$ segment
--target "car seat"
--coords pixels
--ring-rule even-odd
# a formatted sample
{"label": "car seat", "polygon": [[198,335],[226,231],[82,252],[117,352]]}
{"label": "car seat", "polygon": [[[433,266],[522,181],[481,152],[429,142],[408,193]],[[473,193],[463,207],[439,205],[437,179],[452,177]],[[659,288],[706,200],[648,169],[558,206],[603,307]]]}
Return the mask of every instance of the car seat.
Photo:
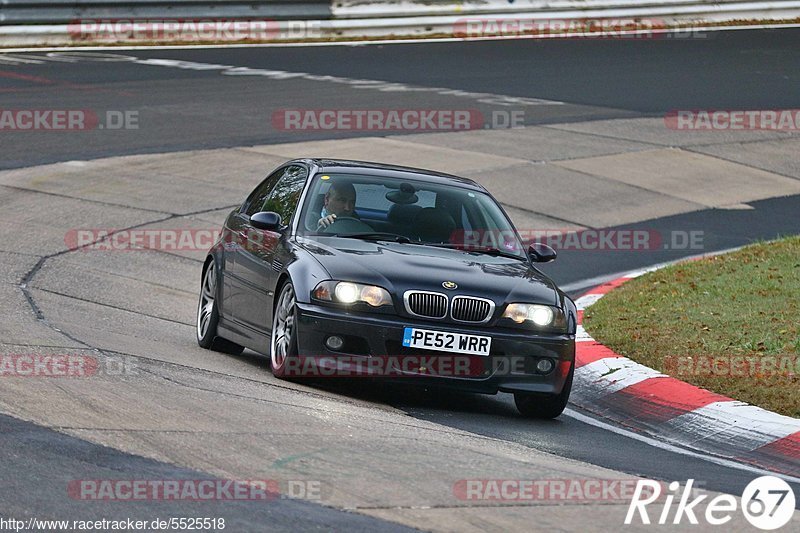
{"label": "car seat", "polygon": [[418,238],[423,241],[441,243],[449,242],[452,235],[456,228],[456,224],[453,218],[446,209],[438,207],[428,207],[420,210],[414,218],[413,228],[412,232]]}

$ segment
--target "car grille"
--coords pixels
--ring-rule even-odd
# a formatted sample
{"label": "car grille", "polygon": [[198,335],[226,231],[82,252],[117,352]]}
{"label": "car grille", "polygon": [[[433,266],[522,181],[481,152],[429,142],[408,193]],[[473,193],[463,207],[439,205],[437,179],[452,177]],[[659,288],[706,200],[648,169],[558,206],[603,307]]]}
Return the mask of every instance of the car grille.
{"label": "car grille", "polygon": [[[406,310],[413,315],[426,318],[443,319],[448,316],[448,307],[449,299],[446,294],[426,291],[418,291],[412,290],[405,293],[404,298]],[[494,301],[487,299],[468,296],[454,296],[450,304],[449,313],[451,319],[457,322],[471,323],[478,324],[488,322],[491,318],[495,308]]]}
{"label": "car grille", "polygon": [[463,296],[454,296],[452,303],[451,315],[454,320],[464,322],[481,323],[489,320],[494,309],[494,303],[489,300],[478,298]]}
{"label": "car grille", "polygon": [[441,293],[437,293],[418,291],[408,291],[405,295],[405,302],[407,311],[412,314],[423,317],[441,319],[447,315],[447,296]]}

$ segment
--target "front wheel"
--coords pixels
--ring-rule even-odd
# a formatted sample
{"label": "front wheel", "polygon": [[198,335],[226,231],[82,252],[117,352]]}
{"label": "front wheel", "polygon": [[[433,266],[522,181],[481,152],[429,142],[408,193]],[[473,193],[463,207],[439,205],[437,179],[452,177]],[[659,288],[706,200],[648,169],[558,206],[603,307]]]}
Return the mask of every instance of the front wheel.
{"label": "front wheel", "polygon": [[552,419],[558,417],[566,407],[571,392],[574,370],[574,365],[569,374],[562,390],[559,394],[545,394],[518,392],[514,393],[514,398],[517,409],[524,416],[529,418],[546,419]]}
{"label": "front wheel", "polygon": [[287,378],[287,360],[297,356],[298,352],[297,334],[296,305],[295,293],[291,282],[287,281],[283,286],[274,312],[270,351],[271,361],[271,370],[274,376],[280,378]]}
{"label": "front wheel", "polygon": [[208,265],[203,276],[197,313],[196,334],[198,344],[204,348],[234,355],[240,355],[244,349],[242,346],[217,336],[217,327],[219,320],[219,314],[217,300],[217,277],[215,264],[213,259]]}

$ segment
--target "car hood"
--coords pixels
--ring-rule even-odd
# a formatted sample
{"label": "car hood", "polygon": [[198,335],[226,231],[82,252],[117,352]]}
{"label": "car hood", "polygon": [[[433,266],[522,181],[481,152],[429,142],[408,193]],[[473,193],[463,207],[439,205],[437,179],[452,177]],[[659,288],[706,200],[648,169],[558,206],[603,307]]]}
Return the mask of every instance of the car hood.
{"label": "car hood", "polygon": [[[351,281],[381,286],[399,295],[410,289],[434,291],[456,295],[467,295],[491,298],[498,306],[504,303],[522,302],[558,305],[560,300],[557,289],[552,281],[525,261],[422,245],[369,241],[332,237],[316,236],[312,238],[298,238],[298,244],[315,257],[327,271],[332,279]],[[442,283],[446,281],[457,283],[455,290],[444,290]]]}

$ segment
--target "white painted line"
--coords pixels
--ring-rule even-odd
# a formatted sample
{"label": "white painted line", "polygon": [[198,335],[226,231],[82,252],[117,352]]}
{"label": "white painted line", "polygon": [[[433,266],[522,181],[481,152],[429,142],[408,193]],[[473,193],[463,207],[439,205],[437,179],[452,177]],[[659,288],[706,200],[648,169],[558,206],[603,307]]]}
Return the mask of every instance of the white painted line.
{"label": "white painted line", "polygon": [[576,304],[577,310],[584,310],[589,307],[595,303],[605,295],[603,294],[592,293],[581,296],[573,302]]}
{"label": "white painted line", "polygon": [[[232,65],[159,58],[138,58],[133,56],[112,54],[102,54],[101,58],[93,58],[87,54],[86,61],[114,61],[116,56],[120,60],[142,65],[181,69],[186,70],[215,72],[228,76],[249,76],[264,77],[275,80],[295,79],[336,83],[349,86],[354,89],[373,90],[384,92],[402,92],[429,93],[471,99],[480,103],[511,106],[518,105],[538,106],[543,105],[563,105],[563,102],[543,99],[479,92],[474,92],[442,87],[429,87],[379,80],[362,79],[279,70],[254,68]],[[81,51],[74,49],[64,53],[54,52],[48,54],[58,58],[64,57],[81,60]]]}
{"label": "white painted line", "polygon": [[2,53],[0,56],[0,63],[13,64],[43,64],[43,61],[36,59],[30,59],[24,56],[22,57],[9,54]]}
{"label": "white painted line", "polygon": [[765,475],[775,476],[793,483],[800,483],[800,479],[791,476],[762,469],[723,458],[689,450],[643,435],[629,431],[601,421],[578,412],[568,407],[563,414],[579,421],[646,444],[659,449],[691,457],[722,466],[752,473],[760,476]]}
{"label": "white painted line", "polygon": [[587,392],[591,395],[604,396],[621,390],[646,380],[653,378],[668,377],[662,373],[623,357],[610,357],[597,360],[575,369],[575,375],[580,381],[581,393]]}
{"label": "white painted line", "polygon": [[687,436],[688,443],[694,447],[713,449],[716,448],[733,449],[737,455],[749,452],[800,431],[800,420],[779,414],[738,401],[715,402],[665,422],[670,431],[678,431]]}
{"label": "white painted line", "polygon": [[629,279],[633,279],[639,277],[643,275],[660,269],[668,265],[656,265],[656,266],[643,269],[627,273],[623,277]]}
{"label": "white painted line", "polygon": [[[211,44],[193,45],[189,44],[173,45],[144,45],[122,46],[65,46],[0,48],[0,54],[14,52],[70,51],[79,50],[119,51],[136,50],[206,49],[233,48],[264,48],[283,47],[287,48],[302,47],[351,46],[374,46],[431,43],[442,43],[484,41],[506,41],[520,39],[514,35],[507,37],[474,37],[470,38],[450,37],[428,38],[390,39],[366,40],[352,40],[328,42],[285,43],[229,44]],[[693,29],[706,32],[737,31],[792,28],[800,27],[800,23],[790,24],[761,24],[734,26],[693,27]],[[687,32],[679,29],[667,33]],[[553,39],[554,37],[539,36],[542,38]]]}
{"label": "white painted line", "polygon": [[586,331],[583,326],[579,324],[576,330],[576,342],[593,342],[594,340]]}
{"label": "white painted line", "polygon": [[[27,53],[23,56],[15,56],[18,58],[30,59],[35,60],[33,62],[41,64],[45,62],[58,62],[73,63],[77,61],[77,60],[70,58],[61,58],[43,54],[41,55]],[[9,54],[0,54],[0,61],[6,57],[16,57]]]}

